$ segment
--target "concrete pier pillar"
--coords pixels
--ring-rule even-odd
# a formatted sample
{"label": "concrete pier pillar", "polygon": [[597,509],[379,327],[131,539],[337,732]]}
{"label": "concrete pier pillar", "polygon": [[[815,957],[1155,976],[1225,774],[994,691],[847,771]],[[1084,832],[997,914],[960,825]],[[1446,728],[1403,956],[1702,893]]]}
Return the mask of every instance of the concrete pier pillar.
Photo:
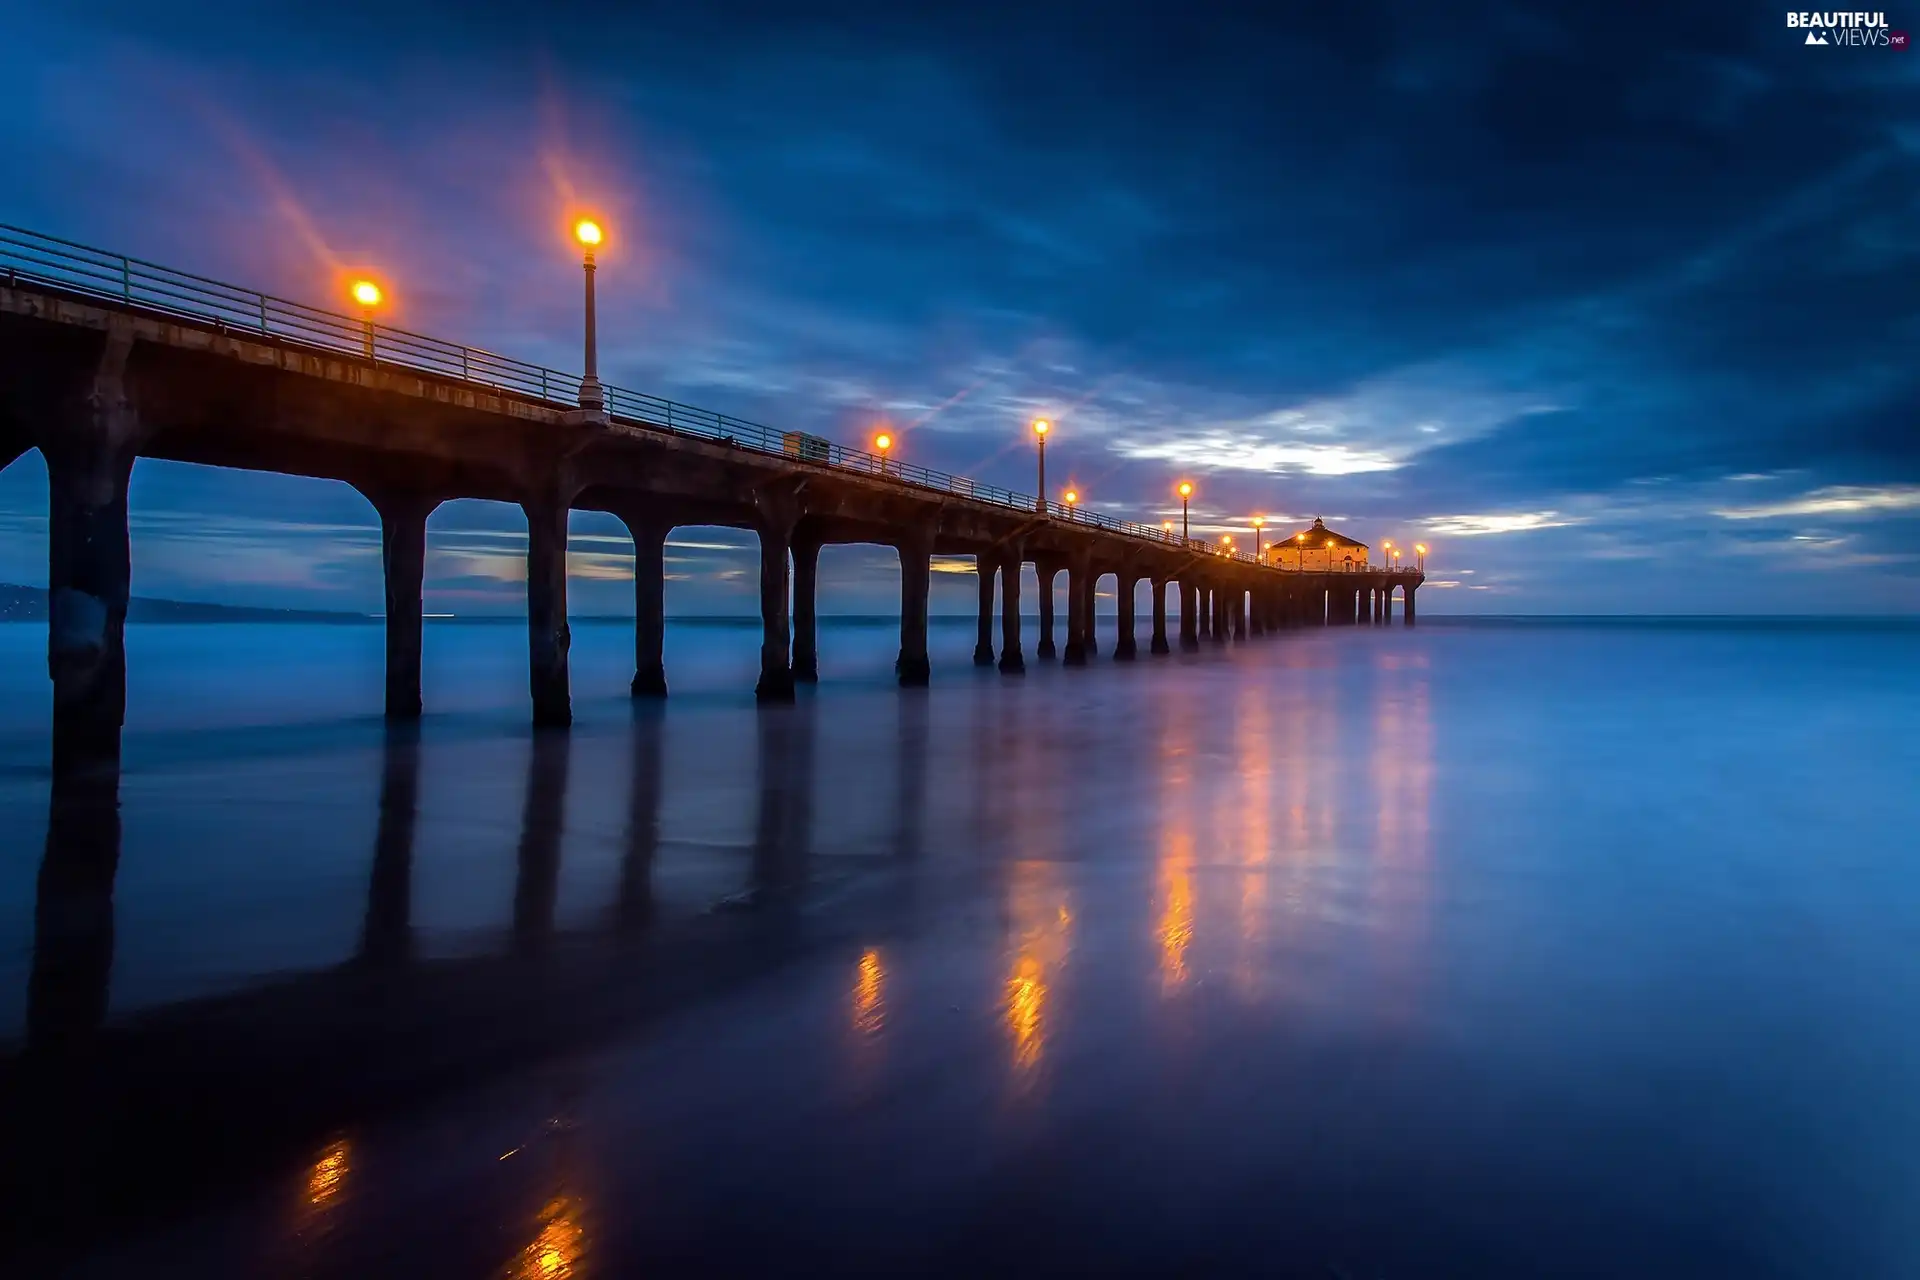
{"label": "concrete pier pillar", "polygon": [[1117,577],[1118,600],[1117,625],[1117,635],[1114,657],[1120,661],[1131,661],[1137,657],[1137,644],[1135,634],[1135,597],[1139,579],[1122,572]]}
{"label": "concrete pier pillar", "polygon": [[668,696],[664,671],[664,544],[671,528],[665,521],[628,520],[628,527],[635,547],[635,671],[630,688],[631,696],[638,698]]}
{"label": "concrete pier pillar", "polygon": [[1065,646],[1062,659],[1063,666],[1085,666],[1088,660],[1087,635],[1091,629],[1090,590],[1091,566],[1086,556],[1079,556],[1068,565],[1068,598],[1069,602]]}
{"label": "concrete pier pillar", "polygon": [[1416,621],[1416,594],[1417,585],[1410,583],[1404,586],[1405,600],[1405,625],[1409,627],[1414,626]]}
{"label": "concrete pier pillar", "polygon": [[1018,549],[1010,549],[1002,559],[1000,569],[1002,612],[1002,646],[999,669],[1003,674],[1023,674],[1025,670],[1024,656],[1022,650],[1020,606],[1022,555]]}
{"label": "concrete pier pillar", "polygon": [[896,666],[899,684],[904,687],[924,687],[930,683],[930,665],[928,653],[928,606],[931,572],[930,568],[931,544],[925,541],[904,540],[898,546],[901,572],[900,650]]}
{"label": "concrete pier pillar", "polygon": [[1179,582],[1181,598],[1179,641],[1182,652],[1197,651],[1199,647],[1200,605],[1200,594],[1197,584],[1184,579]]}
{"label": "concrete pier pillar", "polygon": [[[795,538],[791,548],[793,575],[792,598],[792,675],[795,682],[818,683],[817,647],[817,570],[821,544],[813,538]],[[905,585],[905,553],[903,549],[903,593]],[[922,630],[924,642],[924,617]]]}
{"label": "concrete pier pillar", "polygon": [[1155,578],[1149,580],[1152,593],[1150,655],[1167,655],[1170,651],[1167,630],[1166,590],[1167,580]]}
{"label": "concrete pier pillar", "polygon": [[1038,603],[1040,632],[1036,649],[1037,658],[1044,660],[1054,660],[1057,654],[1054,638],[1055,622],[1055,592],[1059,566],[1052,563],[1036,562],[1036,574],[1038,581]]}
{"label": "concrete pier pillar", "polygon": [[1082,639],[1084,655],[1090,660],[1098,655],[1096,613],[1098,568],[1090,568],[1085,575],[1084,598],[1082,609],[1083,628]]}
{"label": "concrete pier pillar", "polygon": [[1250,594],[1248,619],[1250,636],[1263,636],[1270,628],[1270,595],[1264,587],[1256,587]]}
{"label": "concrete pier pillar", "polygon": [[567,616],[567,579],[566,560],[569,506],[566,501],[550,496],[521,503],[528,522],[527,589],[529,635],[529,674],[535,726],[563,727],[571,724],[569,669],[570,633]]}
{"label": "concrete pier pillar", "polygon": [[760,674],[754,691],[759,703],[791,703],[795,697],[794,677],[790,663],[791,643],[789,610],[791,525],[769,522],[760,527],[760,602],[763,626]]}
{"label": "concrete pier pillar", "polygon": [[423,578],[427,519],[439,500],[413,495],[384,496],[375,502],[382,526],[382,558],[385,592],[385,717],[392,721],[416,720],[422,715]]}
{"label": "concrete pier pillar", "polygon": [[1210,639],[1217,644],[1225,643],[1228,638],[1227,594],[1224,588],[1216,585],[1210,589],[1211,608],[1210,619]]}
{"label": "concrete pier pillar", "polygon": [[995,660],[992,644],[992,630],[994,599],[995,561],[989,553],[982,553],[975,556],[978,593],[977,640],[972,662],[977,666],[992,666]]}
{"label": "concrete pier pillar", "polygon": [[76,432],[44,450],[49,479],[49,605],[48,670],[53,683],[53,767],[57,771],[118,760],[125,708],[126,668],[123,631],[130,589],[128,490],[133,459],[131,450],[90,431]]}
{"label": "concrete pier pillar", "polygon": [[1382,594],[1382,625],[1391,625],[1393,618],[1393,589],[1390,585]]}

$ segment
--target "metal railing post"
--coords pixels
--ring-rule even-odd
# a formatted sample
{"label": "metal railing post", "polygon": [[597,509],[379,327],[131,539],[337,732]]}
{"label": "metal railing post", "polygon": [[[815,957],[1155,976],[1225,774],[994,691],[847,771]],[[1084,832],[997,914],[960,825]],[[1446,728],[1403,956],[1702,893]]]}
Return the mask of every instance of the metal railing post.
{"label": "metal railing post", "polygon": [[130,260],[123,256],[121,258],[122,272],[123,299],[131,301],[131,281]]}

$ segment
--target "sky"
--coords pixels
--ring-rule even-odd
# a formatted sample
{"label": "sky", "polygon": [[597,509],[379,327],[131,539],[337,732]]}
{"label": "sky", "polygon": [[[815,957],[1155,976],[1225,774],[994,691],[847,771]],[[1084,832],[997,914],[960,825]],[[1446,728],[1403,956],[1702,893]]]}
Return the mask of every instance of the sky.
{"label": "sky", "polygon": [[[579,263],[563,232],[572,211],[594,209],[610,231],[599,274],[603,379],[738,416],[860,443],[885,423],[902,459],[1032,491],[1031,417],[1050,417],[1049,481],[1102,512],[1152,522],[1178,513],[1174,482],[1192,479],[1196,533],[1328,524],[1372,544],[1429,542],[1427,613],[1920,613],[1920,58],[1886,48],[1808,47],[1783,10],[1749,3],[1363,4],[653,4],[220,6],[0,1],[9,72],[0,81],[0,221],[318,304],[337,305],[355,271],[386,282],[394,324],[562,368],[578,368]],[[359,494],[327,482],[142,461],[132,493],[135,594],[231,603],[378,610],[378,523]],[[512,613],[521,607],[525,524],[517,508],[465,500],[430,521],[429,610]],[[755,555],[749,534],[682,528],[669,546],[670,613],[751,613]],[[0,473],[0,581],[45,583],[45,473],[33,454]],[[576,513],[570,557],[575,612],[630,612],[630,549],[618,524]],[[823,612],[891,613],[899,581],[891,551],[847,547],[822,558]],[[971,576],[938,576],[935,612],[970,608]]]}

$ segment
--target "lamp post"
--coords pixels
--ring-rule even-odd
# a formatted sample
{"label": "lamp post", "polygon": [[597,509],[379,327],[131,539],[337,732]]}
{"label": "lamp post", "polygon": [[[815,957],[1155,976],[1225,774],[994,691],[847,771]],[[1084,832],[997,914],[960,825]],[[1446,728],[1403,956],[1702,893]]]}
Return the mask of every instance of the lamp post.
{"label": "lamp post", "polygon": [[891,435],[885,432],[880,432],[874,439],[874,446],[879,456],[880,464],[880,473],[884,476],[888,471],[888,452],[894,443]]}
{"label": "lamp post", "polygon": [[353,300],[361,306],[363,318],[364,348],[367,359],[372,362],[375,358],[375,346],[374,311],[383,302],[383,291],[377,283],[368,279],[359,279],[351,285],[350,292]]}
{"label": "lamp post", "polygon": [[1332,558],[1334,545],[1333,540],[1329,539],[1325,543],[1327,557],[1328,571],[1332,572],[1334,568],[1334,563]]}
{"label": "lamp post", "polygon": [[1166,540],[1170,542],[1172,541],[1171,535],[1173,527],[1172,521],[1163,521],[1162,527],[1163,532],[1166,536]]}
{"label": "lamp post", "polygon": [[595,250],[603,241],[602,227],[591,218],[581,218],[575,224],[573,231],[576,240],[582,248],[585,289],[584,375],[579,388],[578,403],[582,410],[599,414],[605,410],[604,393],[597,376],[597,343],[595,285]]}
{"label": "lamp post", "polygon": [[1394,554],[1394,548],[1391,540],[1383,540],[1383,552],[1387,559],[1389,569],[1392,569],[1392,562]]}
{"label": "lamp post", "polygon": [[1265,522],[1263,516],[1255,516],[1251,522],[1255,535],[1255,544],[1254,557],[1257,561],[1260,557],[1262,530]]}
{"label": "lamp post", "polygon": [[1189,502],[1193,489],[1192,483],[1182,481],[1179,485],[1177,490],[1182,502],[1182,544],[1190,542],[1189,521]]}
{"label": "lamp post", "polygon": [[1063,498],[1065,504],[1068,509],[1068,519],[1074,519],[1076,506],[1079,500],[1079,495],[1075,489],[1070,488],[1065,491]]}
{"label": "lamp post", "polygon": [[1038,474],[1036,492],[1036,510],[1044,515],[1047,511],[1045,473],[1045,443],[1051,424],[1047,419],[1035,419],[1031,425],[1037,440]]}
{"label": "lamp post", "polygon": [[1232,546],[1233,540],[1231,534],[1222,534],[1221,539],[1222,549],[1221,554],[1231,557],[1233,553]]}
{"label": "lamp post", "polygon": [[1423,574],[1424,572],[1424,557],[1427,552],[1427,548],[1425,544],[1416,544],[1415,549],[1417,560],[1417,570]]}

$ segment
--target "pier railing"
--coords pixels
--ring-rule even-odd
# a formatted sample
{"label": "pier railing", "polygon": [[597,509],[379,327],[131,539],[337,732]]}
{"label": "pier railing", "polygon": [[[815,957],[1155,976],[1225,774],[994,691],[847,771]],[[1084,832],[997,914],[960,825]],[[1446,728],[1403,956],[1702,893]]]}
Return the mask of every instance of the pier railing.
{"label": "pier railing", "polygon": [[[575,407],[580,377],[494,353],[308,305],[0,223],[0,263],[10,283],[28,281],[153,312],[356,358],[418,371],[536,399],[558,408]],[[605,389],[610,417],[621,424],[687,435],[756,452],[868,475],[912,488],[925,489],[1167,546],[1252,564],[1261,563],[1252,553],[1049,500],[1043,506],[1032,496],[807,435],[808,447],[795,450],[793,433],[611,385]]]}

